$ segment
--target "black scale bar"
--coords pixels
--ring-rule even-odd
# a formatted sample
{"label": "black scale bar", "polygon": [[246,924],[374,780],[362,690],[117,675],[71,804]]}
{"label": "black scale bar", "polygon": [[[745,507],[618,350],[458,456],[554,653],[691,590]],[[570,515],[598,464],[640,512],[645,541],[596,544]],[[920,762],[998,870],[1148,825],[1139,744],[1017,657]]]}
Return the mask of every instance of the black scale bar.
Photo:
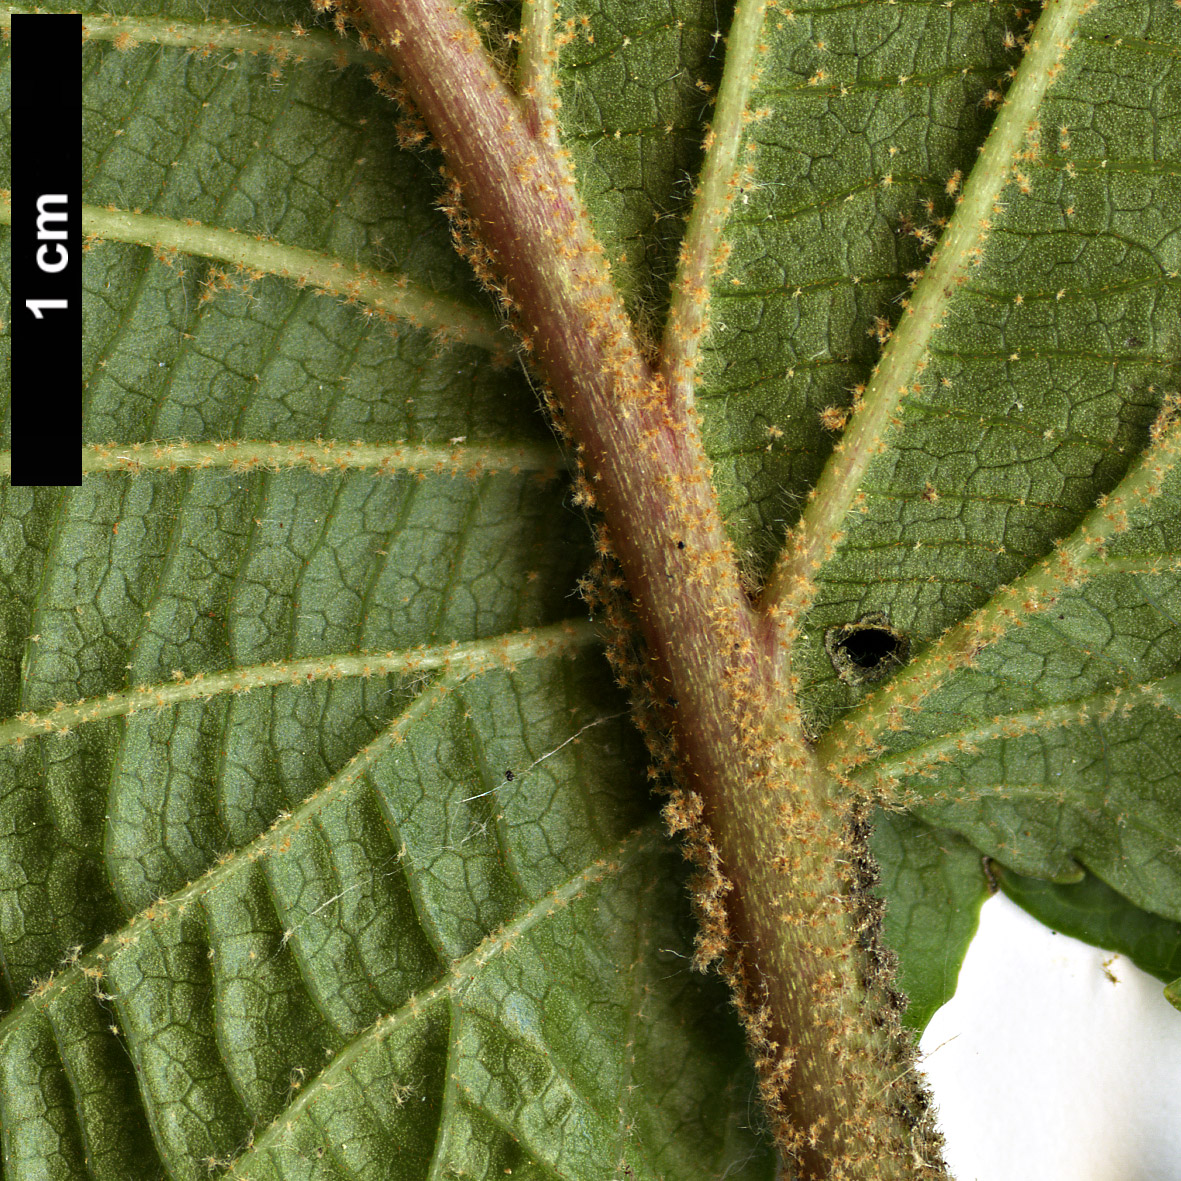
{"label": "black scale bar", "polygon": [[82,16],[14,14],[11,19],[11,140],[12,144],[11,361],[12,484],[20,486],[77,485],[81,483],[81,366],[82,362],[81,207],[81,74]]}

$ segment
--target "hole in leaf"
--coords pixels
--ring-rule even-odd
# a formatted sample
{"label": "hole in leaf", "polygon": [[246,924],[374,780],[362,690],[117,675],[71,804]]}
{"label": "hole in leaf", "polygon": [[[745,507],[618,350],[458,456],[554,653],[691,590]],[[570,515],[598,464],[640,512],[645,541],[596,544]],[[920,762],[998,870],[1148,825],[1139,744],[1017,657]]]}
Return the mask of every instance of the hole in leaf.
{"label": "hole in leaf", "polygon": [[849,684],[861,684],[881,679],[905,662],[909,654],[909,642],[906,637],[891,627],[884,614],[874,613],[854,622],[829,628],[825,634],[825,646],[835,670],[842,681]]}
{"label": "hole in leaf", "polygon": [[859,671],[872,672],[881,666],[883,662],[894,659],[899,645],[898,637],[884,628],[867,628],[852,633],[839,642],[840,649]]}

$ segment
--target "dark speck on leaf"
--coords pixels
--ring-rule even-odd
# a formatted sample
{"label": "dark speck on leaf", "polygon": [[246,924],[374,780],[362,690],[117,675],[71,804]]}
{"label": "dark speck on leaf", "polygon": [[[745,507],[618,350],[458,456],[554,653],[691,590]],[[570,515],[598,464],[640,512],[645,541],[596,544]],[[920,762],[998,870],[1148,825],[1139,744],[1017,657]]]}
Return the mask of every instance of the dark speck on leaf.
{"label": "dark speck on leaf", "polygon": [[504,774],[505,780],[509,782],[513,781],[515,777],[514,772],[510,769],[506,769]]}

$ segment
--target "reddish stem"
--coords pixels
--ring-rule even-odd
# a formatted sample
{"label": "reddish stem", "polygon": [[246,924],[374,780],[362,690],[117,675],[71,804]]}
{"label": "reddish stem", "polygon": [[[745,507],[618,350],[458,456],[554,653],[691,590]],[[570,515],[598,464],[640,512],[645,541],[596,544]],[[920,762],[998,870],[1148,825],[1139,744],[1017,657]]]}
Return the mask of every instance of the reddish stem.
{"label": "reddish stem", "polygon": [[910,1145],[931,1146],[898,1109],[915,1105],[904,1054],[890,1032],[869,1027],[864,1010],[881,1006],[881,993],[867,986],[863,934],[847,899],[859,850],[850,842],[848,810],[838,805],[804,742],[794,704],[774,680],[775,627],[752,609],[741,587],[732,547],[720,515],[695,411],[644,358],[580,201],[568,158],[533,127],[461,13],[444,0],[363,0],[369,19],[445,157],[456,188],[448,210],[461,228],[461,248],[511,309],[549,389],[554,418],[576,443],[581,497],[603,511],[650,653],[648,681],[657,702],[672,717],[682,784],[665,813],[674,827],[689,828],[691,853],[703,866],[698,895],[706,957],[722,955],[755,1049],[780,1141],[808,1177],[892,1179],[916,1174]]}
{"label": "reddish stem", "polygon": [[722,680],[733,674],[731,657],[719,658],[720,640],[740,647],[749,673],[760,676],[755,658],[755,617],[739,583],[729,540],[719,513],[696,417],[668,395],[664,379],[645,361],[577,193],[569,162],[528,125],[521,104],[484,53],[475,33],[457,10],[436,0],[369,0],[368,11],[457,182],[472,230],[489,257],[474,260],[485,281],[498,285],[531,346],[533,361],[557,399],[556,413],[575,441],[587,478],[586,491],[604,514],[657,665],[658,693],[677,699],[677,714],[710,731],[710,746],[722,739],[713,720],[725,717],[732,706]]}

